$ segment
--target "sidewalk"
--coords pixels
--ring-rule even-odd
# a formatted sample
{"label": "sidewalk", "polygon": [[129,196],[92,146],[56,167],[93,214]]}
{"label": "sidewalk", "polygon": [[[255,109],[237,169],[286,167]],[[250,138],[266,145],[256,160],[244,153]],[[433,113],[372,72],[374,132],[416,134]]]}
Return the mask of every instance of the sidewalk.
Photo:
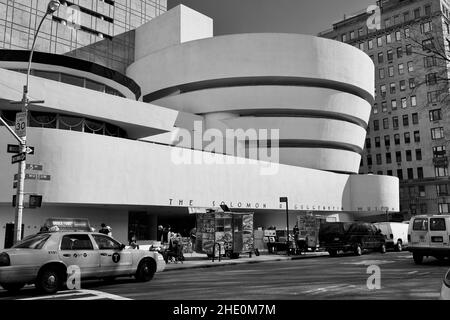
{"label": "sidewalk", "polygon": [[263,253],[259,256],[252,255],[251,259],[246,254],[237,259],[223,258],[219,263],[218,258],[215,258],[214,262],[204,254],[190,253],[184,254],[186,260],[182,263],[170,263],[165,266],[164,272],[168,271],[184,269],[217,267],[227,265],[233,265],[249,263],[257,263],[277,261],[298,260],[318,257],[329,256],[328,252],[308,252],[301,255],[288,256],[283,254],[265,254]]}

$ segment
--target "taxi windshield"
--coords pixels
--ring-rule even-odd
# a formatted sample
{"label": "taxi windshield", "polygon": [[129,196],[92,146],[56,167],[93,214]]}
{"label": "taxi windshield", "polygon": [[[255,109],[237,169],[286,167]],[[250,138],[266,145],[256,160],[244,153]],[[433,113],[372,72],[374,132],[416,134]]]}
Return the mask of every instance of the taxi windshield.
{"label": "taxi windshield", "polygon": [[20,242],[13,246],[12,248],[21,249],[41,249],[44,245],[51,235],[49,234],[35,234],[37,235],[30,236],[24,239]]}

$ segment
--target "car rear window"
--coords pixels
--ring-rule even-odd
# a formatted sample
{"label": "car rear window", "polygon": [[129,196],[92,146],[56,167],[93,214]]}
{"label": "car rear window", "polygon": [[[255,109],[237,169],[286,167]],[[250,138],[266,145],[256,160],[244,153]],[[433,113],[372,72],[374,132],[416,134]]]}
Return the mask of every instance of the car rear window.
{"label": "car rear window", "polygon": [[446,229],[445,219],[443,218],[431,218],[430,221],[430,230],[433,231],[445,231]]}
{"label": "car rear window", "polygon": [[13,246],[13,248],[22,249],[42,249],[46,242],[50,237],[52,235],[48,234],[35,234],[37,235],[30,236],[24,239],[20,242]]}
{"label": "car rear window", "polygon": [[418,231],[428,231],[428,219],[426,218],[418,218],[414,220],[413,225],[413,230]]}
{"label": "car rear window", "polygon": [[61,250],[66,250],[64,251],[71,250],[93,250],[93,246],[91,241],[88,235],[86,234],[75,234],[73,235],[66,235],[62,238],[61,245]]}

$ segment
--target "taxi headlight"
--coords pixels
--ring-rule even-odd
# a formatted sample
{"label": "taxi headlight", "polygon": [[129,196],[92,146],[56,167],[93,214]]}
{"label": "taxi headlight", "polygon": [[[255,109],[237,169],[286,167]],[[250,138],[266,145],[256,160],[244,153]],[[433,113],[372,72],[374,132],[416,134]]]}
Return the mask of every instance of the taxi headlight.
{"label": "taxi headlight", "polygon": [[3,266],[10,266],[10,259],[8,254],[6,253],[1,253],[0,256],[0,267]]}
{"label": "taxi headlight", "polygon": [[450,288],[450,268],[446,273],[444,277],[444,284],[448,287]]}

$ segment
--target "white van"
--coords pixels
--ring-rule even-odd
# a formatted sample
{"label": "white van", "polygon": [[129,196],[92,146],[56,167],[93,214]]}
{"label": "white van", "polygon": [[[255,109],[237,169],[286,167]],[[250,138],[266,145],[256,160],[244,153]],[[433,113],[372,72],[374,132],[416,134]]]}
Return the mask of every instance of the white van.
{"label": "white van", "polygon": [[413,253],[413,258],[416,264],[421,264],[424,257],[432,256],[440,260],[450,256],[450,240],[449,236],[450,232],[450,215],[434,215],[430,216],[416,216],[410,219],[408,234],[409,245],[408,250]]}
{"label": "white van", "polygon": [[408,231],[409,225],[407,224],[396,222],[379,222],[374,224],[377,228],[381,230],[381,232],[385,237],[385,243],[387,248],[392,248],[397,251],[402,251],[402,249],[408,246]]}

